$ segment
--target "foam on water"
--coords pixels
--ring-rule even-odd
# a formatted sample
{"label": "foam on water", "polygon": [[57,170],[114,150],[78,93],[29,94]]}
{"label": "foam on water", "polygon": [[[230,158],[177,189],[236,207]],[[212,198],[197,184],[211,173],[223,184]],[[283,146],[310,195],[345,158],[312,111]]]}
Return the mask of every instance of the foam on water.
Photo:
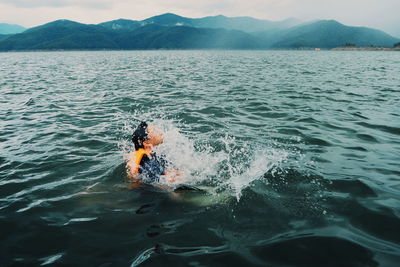
{"label": "foam on water", "polygon": [[232,136],[226,134],[214,140],[203,140],[195,134],[189,137],[180,131],[181,123],[172,119],[163,118],[149,119],[148,116],[141,116],[140,119],[127,120],[123,128],[123,136],[128,137],[119,141],[119,146],[125,160],[133,149],[129,136],[137,126],[137,122],[145,120],[164,132],[164,142],[155,148],[156,153],[164,155],[166,159],[172,166],[180,171],[182,175],[177,183],[173,184],[165,182],[159,182],[172,188],[179,184],[185,184],[197,186],[207,186],[209,194],[219,194],[223,192],[235,197],[239,201],[242,195],[242,191],[251,185],[254,180],[263,180],[264,174],[269,173],[273,175],[283,161],[284,162],[289,156],[289,152],[271,147],[267,147],[239,140]]}

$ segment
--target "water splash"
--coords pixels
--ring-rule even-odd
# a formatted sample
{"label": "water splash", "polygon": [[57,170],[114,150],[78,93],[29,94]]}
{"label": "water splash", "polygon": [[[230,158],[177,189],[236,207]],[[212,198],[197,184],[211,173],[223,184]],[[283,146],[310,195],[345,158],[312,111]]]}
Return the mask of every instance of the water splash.
{"label": "water splash", "polygon": [[[263,179],[264,174],[269,173],[273,174],[288,157],[290,152],[270,147],[267,147],[247,142],[226,134],[211,140],[198,135],[192,134],[189,139],[190,132],[184,135],[180,129],[185,127],[178,121],[160,117],[155,119],[151,119],[147,116],[141,116],[139,120],[127,120],[123,128],[123,135],[128,136],[132,133],[139,121],[145,120],[154,125],[164,132],[164,143],[155,148],[156,152],[165,156],[166,160],[175,168],[179,169],[182,175],[178,183],[199,186],[206,186],[210,194],[216,194],[227,193],[232,196],[236,197],[238,202],[242,196],[242,191],[251,185],[253,181]],[[133,148],[129,140],[131,138],[125,138],[119,142],[119,146],[125,158]],[[159,182],[174,188],[175,184],[167,184],[167,182]]]}
{"label": "water splash", "polygon": [[288,158],[289,154],[288,152],[277,150],[272,148],[268,150],[261,150],[255,151],[253,155],[251,155],[252,159],[249,166],[246,168],[241,167],[235,170],[230,177],[225,183],[233,194],[235,195],[238,202],[242,195],[242,191],[246,188],[250,186],[253,181],[263,179],[264,175],[269,172],[274,176],[279,166],[283,162]]}

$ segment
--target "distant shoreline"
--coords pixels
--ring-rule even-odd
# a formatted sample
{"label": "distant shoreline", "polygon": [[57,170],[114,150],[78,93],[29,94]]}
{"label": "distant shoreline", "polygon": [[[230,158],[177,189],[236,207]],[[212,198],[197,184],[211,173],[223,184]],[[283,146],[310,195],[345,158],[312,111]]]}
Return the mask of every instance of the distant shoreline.
{"label": "distant shoreline", "polygon": [[217,49],[219,48],[209,49],[206,48],[202,49],[168,49],[164,48],[160,49],[49,49],[27,50],[16,50],[0,51],[0,53],[12,53],[35,52],[111,52],[134,51],[318,51],[379,51],[400,51],[400,47],[339,47],[328,49],[330,48],[320,48],[304,47],[299,48],[288,48],[254,49],[223,49],[225,48]]}
{"label": "distant shoreline", "polygon": [[398,46],[396,47],[337,47],[330,50],[334,51],[400,51],[400,47]]}

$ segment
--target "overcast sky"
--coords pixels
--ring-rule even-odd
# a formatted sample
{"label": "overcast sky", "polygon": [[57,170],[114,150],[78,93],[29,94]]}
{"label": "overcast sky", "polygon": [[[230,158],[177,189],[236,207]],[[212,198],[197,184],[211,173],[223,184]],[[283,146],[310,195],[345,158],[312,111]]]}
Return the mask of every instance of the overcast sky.
{"label": "overcast sky", "polygon": [[381,29],[393,35],[400,37],[400,0],[111,0],[0,0],[0,22],[17,24],[27,27],[37,26],[58,19],[68,19],[84,23],[98,23],[120,18],[139,20],[164,13],[169,12],[188,17],[199,17],[222,14],[228,16],[252,16],[260,19],[275,20],[281,20],[292,17],[304,20],[325,19],[335,19],[347,25],[358,26],[366,26]]}

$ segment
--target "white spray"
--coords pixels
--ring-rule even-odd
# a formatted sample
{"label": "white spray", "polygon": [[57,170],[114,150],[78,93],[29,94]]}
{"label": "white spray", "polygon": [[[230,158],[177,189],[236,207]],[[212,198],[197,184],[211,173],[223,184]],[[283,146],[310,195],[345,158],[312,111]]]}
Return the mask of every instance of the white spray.
{"label": "white spray", "polygon": [[[182,174],[181,183],[198,186],[206,186],[211,187],[210,194],[219,194],[222,192],[226,192],[240,200],[243,190],[251,185],[253,181],[261,179],[268,172],[274,172],[278,166],[290,156],[288,152],[266,147],[257,146],[242,142],[240,145],[234,137],[226,135],[215,140],[201,140],[194,134],[190,138],[180,132],[179,122],[163,118],[150,120],[147,118],[142,118],[164,132],[164,142],[155,148],[156,152],[165,156],[166,160],[172,164],[174,168],[179,169]],[[121,140],[118,145],[122,151],[125,159],[132,149],[132,144],[127,140]],[[135,128],[137,123],[128,122],[124,127],[123,130],[125,136],[129,136]]]}

